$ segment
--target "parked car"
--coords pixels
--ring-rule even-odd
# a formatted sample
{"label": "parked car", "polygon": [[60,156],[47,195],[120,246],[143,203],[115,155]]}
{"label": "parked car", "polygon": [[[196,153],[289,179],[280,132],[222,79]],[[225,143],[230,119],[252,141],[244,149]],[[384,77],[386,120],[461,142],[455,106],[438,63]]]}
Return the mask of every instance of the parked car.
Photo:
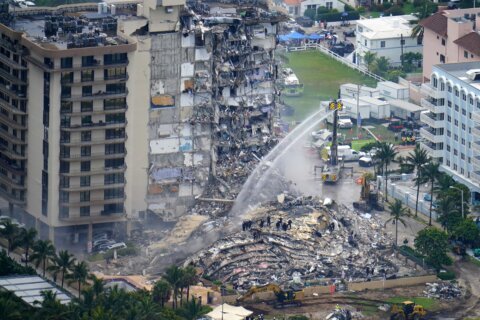
{"label": "parked car", "polygon": [[298,24],[303,27],[312,27],[314,23],[312,19],[308,17],[303,16],[295,19]]}
{"label": "parked car", "polygon": [[122,249],[127,247],[125,243],[123,242],[118,242],[120,243],[115,243],[108,246],[107,249],[107,250],[118,249]]}
{"label": "parked car", "polygon": [[353,28],[352,30],[344,31],[343,33],[345,37],[355,37],[355,31]]}

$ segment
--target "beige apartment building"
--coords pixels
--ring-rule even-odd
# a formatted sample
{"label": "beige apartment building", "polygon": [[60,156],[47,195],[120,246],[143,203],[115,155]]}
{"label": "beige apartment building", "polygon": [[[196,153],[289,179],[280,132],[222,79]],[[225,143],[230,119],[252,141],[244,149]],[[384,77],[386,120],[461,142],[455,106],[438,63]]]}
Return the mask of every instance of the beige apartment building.
{"label": "beige apartment building", "polygon": [[276,74],[273,51],[276,45],[277,25],[283,18],[257,8],[223,8],[213,12],[201,4],[194,8],[185,7],[185,0],[146,0],[60,6],[53,8],[2,9],[10,12],[0,26],[0,196],[9,203],[10,213],[29,226],[37,227],[42,237],[51,239],[58,245],[86,244],[97,231],[109,230],[121,239],[147,214],[154,214],[163,220],[174,221],[186,213],[204,191],[210,178],[225,169],[216,166],[225,157],[235,156],[243,150],[265,144],[269,138],[276,109],[274,81]]}
{"label": "beige apartment building", "polygon": [[446,10],[440,11],[421,21],[420,24],[424,28],[423,49],[423,75],[424,81],[429,81],[433,66],[438,64],[464,62],[480,61],[480,8],[468,8],[470,9]]}

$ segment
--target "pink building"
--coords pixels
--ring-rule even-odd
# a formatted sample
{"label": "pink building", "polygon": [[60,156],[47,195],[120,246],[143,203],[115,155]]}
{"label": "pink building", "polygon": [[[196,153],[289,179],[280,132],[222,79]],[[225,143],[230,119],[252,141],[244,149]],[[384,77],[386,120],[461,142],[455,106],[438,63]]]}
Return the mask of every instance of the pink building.
{"label": "pink building", "polygon": [[470,9],[450,10],[440,11],[421,21],[420,25],[424,27],[423,51],[423,79],[428,82],[432,71],[432,66],[438,64],[463,62],[480,61],[480,8],[468,8]]}

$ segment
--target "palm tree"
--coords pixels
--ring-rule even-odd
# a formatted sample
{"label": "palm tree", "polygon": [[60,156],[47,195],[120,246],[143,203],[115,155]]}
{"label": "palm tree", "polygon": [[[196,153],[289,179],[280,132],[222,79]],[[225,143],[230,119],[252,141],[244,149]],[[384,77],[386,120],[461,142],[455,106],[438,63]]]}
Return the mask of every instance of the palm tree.
{"label": "palm tree", "polygon": [[66,305],[63,305],[57,298],[56,294],[50,290],[45,290],[40,292],[43,300],[40,304],[37,300],[35,303],[40,305],[38,317],[39,319],[52,320],[57,320],[70,319],[69,315],[68,317],[69,310]]}
{"label": "palm tree", "polygon": [[407,157],[407,162],[413,166],[416,171],[416,181],[417,191],[416,196],[415,213],[415,217],[417,217],[418,209],[419,196],[421,180],[421,168],[430,160],[426,150],[422,149],[418,144],[415,148]]}
{"label": "palm tree", "polygon": [[379,143],[379,149],[376,154],[377,158],[384,164],[385,168],[384,172],[385,178],[385,195],[384,200],[388,202],[388,191],[387,187],[388,181],[388,167],[390,164],[395,158],[397,154],[397,152],[392,144],[387,143],[385,142],[381,142],[383,143]]}
{"label": "palm tree", "polygon": [[64,286],[64,282],[65,276],[72,268],[74,264],[76,259],[74,258],[73,254],[71,254],[66,250],[62,250],[57,255],[53,257],[53,261],[54,265],[50,267],[49,266],[49,270],[52,270],[55,275],[55,277],[57,273],[61,273],[61,285],[62,289]]}
{"label": "palm tree", "polygon": [[35,260],[35,266],[38,267],[42,262],[43,277],[45,277],[46,265],[47,260],[55,256],[55,249],[53,245],[50,240],[38,240],[34,245],[32,249],[33,249],[33,253],[31,257],[34,262]]}
{"label": "palm tree", "polygon": [[68,278],[72,280],[71,282],[77,282],[78,286],[78,296],[80,299],[81,293],[81,285],[86,283],[86,282],[88,275],[88,268],[87,264],[83,261],[79,262],[78,262],[73,266],[72,271],[72,273],[67,275]]}
{"label": "palm tree", "polygon": [[[164,280],[160,280],[156,282],[155,281],[152,294],[154,301],[159,302],[161,307],[163,308],[166,301],[168,301],[170,297],[170,293],[172,288],[168,282]],[[187,297],[187,302],[188,300],[188,295]]]}
{"label": "palm tree", "polygon": [[177,301],[178,291],[183,274],[183,270],[177,266],[173,265],[167,269],[165,274],[164,276],[165,280],[169,283],[172,288],[173,294],[173,308],[175,309],[177,306]]}
{"label": "palm tree", "polygon": [[430,182],[431,186],[431,199],[429,213],[429,226],[433,225],[432,224],[432,214],[433,196],[434,184],[440,173],[439,168],[439,163],[434,162],[430,162],[423,166],[422,169],[422,175],[426,180]]}
{"label": "palm tree", "polygon": [[376,60],[376,66],[380,74],[381,73],[385,73],[388,71],[390,64],[390,62],[388,58],[382,56],[377,59]]}
{"label": "palm tree", "polygon": [[416,25],[412,28],[411,37],[413,38],[417,38],[418,36],[419,42],[419,43],[423,43],[424,29],[419,23],[419,21],[423,20],[429,16],[434,12],[435,8],[429,1],[425,0],[424,0],[422,4],[422,7],[420,12],[414,15],[418,18],[416,20],[412,20],[410,23]]}
{"label": "palm tree", "polygon": [[6,238],[7,242],[7,255],[9,256],[10,252],[14,250],[17,244],[17,240],[19,235],[19,229],[17,225],[13,224],[11,220],[6,220],[2,222],[2,225],[4,227],[0,229],[2,236]]}
{"label": "palm tree", "polygon": [[367,51],[363,56],[363,60],[366,66],[368,71],[370,71],[372,65],[375,61],[376,59],[376,53],[370,52],[372,51]]}
{"label": "palm tree", "polygon": [[96,298],[97,298],[103,293],[104,289],[104,284],[103,279],[99,278],[93,274],[89,274],[89,279],[93,281],[92,286],[93,292]]}
{"label": "palm tree", "polygon": [[438,222],[440,222],[443,228],[449,232],[451,231],[452,227],[462,220],[462,217],[460,212],[451,196],[447,195],[440,198],[438,202],[437,201],[437,206],[435,210],[438,215]]}
{"label": "palm tree", "polygon": [[441,172],[438,176],[434,187],[434,191],[439,198],[443,197],[445,195],[451,190],[450,187],[454,186],[456,183],[454,179],[449,175],[445,173]]}
{"label": "palm tree", "polygon": [[38,233],[36,229],[32,228],[28,229],[22,229],[21,234],[20,232],[19,244],[24,248],[25,252],[25,266],[27,266],[29,259],[29,252],[30,248],[32,248],[35,243],[35,239]]}
{"label": "palm tree", "polygon": [[183,295],[185,287],[187,290],[187,294],[186,292],[187,298],[187,303],[189,298],[190,286],[196,283],[196,270],[192,265],[188,265],[187,267],[182,270],[182,277],[179,285],[180,287],[180,305],[184,304],[183,303]]}
{"label": "palm tree", "polygon": [[22,310],[19,309],[19,303],[15,302],[15,296],[14,298],[12,293],[4,295],[0,299],[0,314],[2,318],[0,319],[9,320],[21,320],[23,319]]}
{"label": "palm tree", "polygon": [[194,320],[207,313],[211,311],[211,308],[207,306],[202,306],[200,300],[195,298],[196,297],[192,297],[192,299],[187,303],[179,311],[182,317],[188,320]]}
{"label": "palm tree", "polygon": [[389,204],[390,213],[391,217],[385,222],[387,223],[393,221],[395,224],[395,248],[397,248],[398,242],[398,222],[401,222],[405,227],[406,225],[406,221],[402,218],[408,215],[408,209],[404,207],[401,201],[397,199],[391,204]]}

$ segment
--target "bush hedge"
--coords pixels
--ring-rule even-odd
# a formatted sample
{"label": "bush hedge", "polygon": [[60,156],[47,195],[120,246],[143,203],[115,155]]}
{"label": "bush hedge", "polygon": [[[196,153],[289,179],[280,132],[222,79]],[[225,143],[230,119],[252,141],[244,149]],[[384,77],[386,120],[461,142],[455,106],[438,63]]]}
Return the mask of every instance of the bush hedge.
{"label": "bush hedge", "polygon": [[440,278],[442,280],[452,280],[456,278],[456,276],[454,272],[452,271],[442,271],[437,274],[438,278]]}
{"label": "bush hedge", "polygon": [[360,16],[359,12],[354,11],[350,11],[346,17],[342,17],[342,13],[331,13],[317,14],[316,18],[314,19],[317,21],[323,21],[330,22],[346,20],[358,20]]}

